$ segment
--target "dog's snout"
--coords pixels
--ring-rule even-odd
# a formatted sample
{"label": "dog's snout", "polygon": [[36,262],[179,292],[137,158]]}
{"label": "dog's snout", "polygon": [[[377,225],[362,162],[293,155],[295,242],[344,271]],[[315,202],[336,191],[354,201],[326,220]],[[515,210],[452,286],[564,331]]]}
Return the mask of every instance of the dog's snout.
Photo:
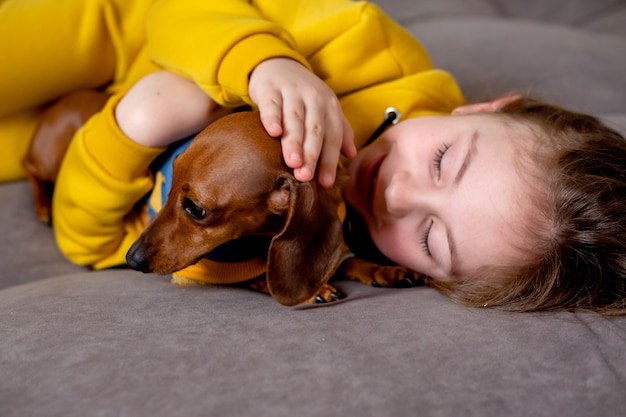
{"label": "dog's snout", "polygon": [[136,242],[128,251],[126,257],[126,261],[129,266],[133,269],[142,272],[147,273],[151,272],[148,259],[144,250],[143,251],[143,247]]}

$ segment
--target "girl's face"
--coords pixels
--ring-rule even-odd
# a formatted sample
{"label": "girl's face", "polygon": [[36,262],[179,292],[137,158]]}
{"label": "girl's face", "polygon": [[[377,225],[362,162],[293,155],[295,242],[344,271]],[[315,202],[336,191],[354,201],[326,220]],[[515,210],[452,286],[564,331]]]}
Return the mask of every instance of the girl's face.
{"label": "girl's face", "polygon": [[344,192],[346,199],[363,217],[373,241],[382,253],[393,261],[440,280],[452,280],[462,276],[469,276],[482,266],[515,260],[516,248],[523,244],[519,226],[524,206],[524,183],[518,170],[520,141],[512,138],[531,134],[529,130],[518,127],[495,113],[475,113],[477,114],[413,118],[393,126],[371,145],[363,148],[349,166],[350,178]]}

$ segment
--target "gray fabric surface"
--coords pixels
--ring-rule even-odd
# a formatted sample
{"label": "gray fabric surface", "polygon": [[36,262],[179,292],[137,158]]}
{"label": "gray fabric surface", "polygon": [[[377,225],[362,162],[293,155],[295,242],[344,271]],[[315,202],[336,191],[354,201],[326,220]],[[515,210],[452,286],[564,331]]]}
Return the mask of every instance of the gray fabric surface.
{"label": "gray fabric surface", "polygon": [[25,182],[19,182],[0,185],[0,200],[2,206],[0,210],[0,235],[2,236],[0,256],[1,261],[0,272],[0,289],[11,286],[74,272],[84,272],[84,268],[70,263],[63,258],[55,243],[52,229],[38,222],[34,212],[33,199],[29,184]]}
{"label": "gray fabric surface", "polygon": [[[264,295],[231,287],[182,287],[171,285],[166,278],[125,270],[89,271],[66,262],[55,246],[52,230],[36,222],[27,182],[0,185],[0,417],[57,416],[425,416],[626,416],[626,318],[608,319],[585,313],[516,314],[457,306],[430,289],[377,289],[346,281],[337,284],[349,297],[329,306],[286,308]],[[379,0],[379,4],[422,40],[437,65],[453,72],[471,100],[515,90],[533,91],[548,99],[607,118],[626,133],[626,0],[526,0]]]}
{"label": "gray fabric surface", "polygon": [[[0,296],[2,347],[2,416],[172,415],[177,416],[225,415],[234,416],[302,416],[505,415],[554,416],[555,409],[567,416],[623,415],[626,366],[623,349],[626,320],[609,320],[577,314],[507,314],[487,309],[466,309],[448,302],[432,290],[371,289],[352,282],[340,285],[351,297],[330,307],[286,309],[262,294],[231,288],[178,288],[154,277],[114,272],[69,275],[3,290]],[[614,413],[597,414],[600,408]]]}

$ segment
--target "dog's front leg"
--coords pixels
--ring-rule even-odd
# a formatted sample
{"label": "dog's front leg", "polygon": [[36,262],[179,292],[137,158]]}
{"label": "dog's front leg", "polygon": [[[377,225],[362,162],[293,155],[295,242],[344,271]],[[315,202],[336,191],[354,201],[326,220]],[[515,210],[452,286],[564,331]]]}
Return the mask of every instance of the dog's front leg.
{"label": "dog's front leg", "polygon": [[373,263],[366,260],[354,257],[350,257],[343,261],[338,271],[338,277],[362,282],[363,284],[378,287],[388,287],[405,288],[419,286],[424,284],[423,278],[419,273],[412,271],[405,267],[398,265],[385,266]]}
{"label": "dog's front leg", "polygon": [[345,294],[342,293],[333,286],[327,283],[321,286],[317,291],[316,294],[303,303],[308,304],[322,304],[337,301],[345,298]]}
{"label": "dog's front leg", "polygon": [[[336,301],[345,298],[345,295],[329,284],[323,284],[311,298],[303,302],[303,304],[321,304]],[[243,288],[254,290],[254,291],[270,295],[269,289],[265,275],[264,275],[236,285]]]}

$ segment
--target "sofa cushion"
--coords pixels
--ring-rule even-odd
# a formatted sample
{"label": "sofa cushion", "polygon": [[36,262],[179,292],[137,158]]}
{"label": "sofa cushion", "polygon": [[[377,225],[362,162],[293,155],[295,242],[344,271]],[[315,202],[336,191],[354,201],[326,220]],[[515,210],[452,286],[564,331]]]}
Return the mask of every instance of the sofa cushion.
{"label": "sofa cushion", "polygon": [[15,416],[233,416],[551,416],[615,416],[626,409],[626,361],[624,357],[626,318],[611,320],[585,314],[520,314],[457,306],[430,289],[377,289],[346,281],[338,284],[350,297],[328,306],[287,308],[265,295],[231,287],[180,287],[154,276],[122,271],[107,271],[63,276],[0,290],[0,416]]}
{"label": "sofa cushion", "polygon": [[85,272],[84,268],[70,263],[62,256],[55,243],[53,231],[50,227],[38,222],[35,213],[30,186],[26,181],[0,185],[0,200],[2,204],[0,211],[0,234],[2,235],[0,277],[0,289],[10,286],[52,277],[62,274],[77,272]]}

